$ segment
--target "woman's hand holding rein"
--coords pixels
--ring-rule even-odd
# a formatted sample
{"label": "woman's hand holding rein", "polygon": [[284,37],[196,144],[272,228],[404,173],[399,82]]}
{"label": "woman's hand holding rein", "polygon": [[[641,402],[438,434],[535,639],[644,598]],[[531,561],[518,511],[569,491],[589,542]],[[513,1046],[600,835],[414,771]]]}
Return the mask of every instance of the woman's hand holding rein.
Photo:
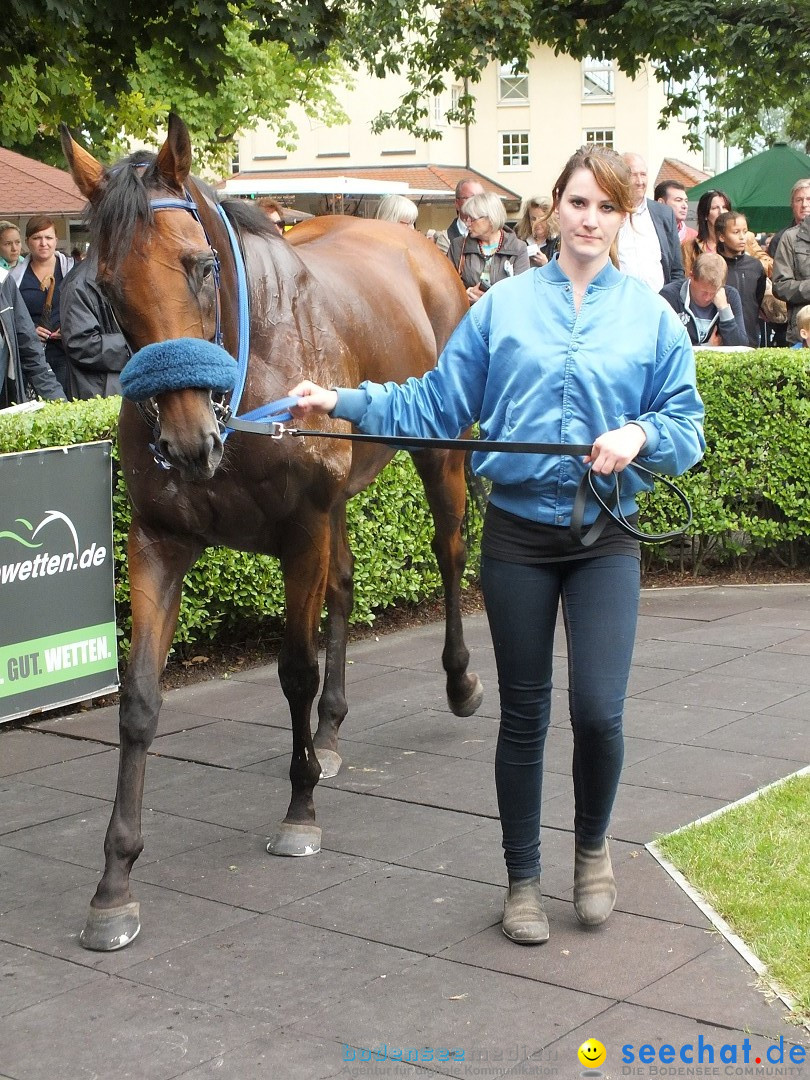
{"label": "woman's hand holding rein", "polygon": [[300,402],[289,410],[296,419],[302,419],[313,414],[330,414],[334,409],[337,403],[337,393],[333,390],[328,390],[308,380],[304,380],[290,391],[290,395],[298,397]]}
{"label": "woman's hand holding rein", "polygon": [[646,442],[646,433],[639,423],[630,422],[622,427],[605,432],[595,440],[590,455],[584,458],[585,463],[589,463],[596,474],[606,475],[624,470],[638,455]]}

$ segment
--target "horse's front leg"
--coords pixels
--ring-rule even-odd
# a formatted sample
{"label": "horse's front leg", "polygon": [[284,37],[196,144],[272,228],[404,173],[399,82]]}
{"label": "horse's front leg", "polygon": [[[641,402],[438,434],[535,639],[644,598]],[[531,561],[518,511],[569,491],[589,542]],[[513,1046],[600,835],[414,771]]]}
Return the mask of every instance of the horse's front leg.
{"label": "horse's front leg", "polygon": [[348,710],[345,688],[346,654],[349,619],[353,604],[353,576],[354,560],[349,546],[346,522],[346,503],[341,500],[333,506],[331,529],[331,556],[326,592],[327,626],[324,683],[318,706],[319,724],[313,740],[323,777],[337,776],[342,762],[338,749],[338,732]]}
{"label": "horse's front leg", "polygon": [[129,534],[128,553],[132,615],[132,645],[121,694],[119,718],[120,743],[118,780],[113,810],[105,838],[105,870],[92,900],[87,921],[79,939],[84,948],[109,952],[126,946],[140,931],[139,904],[130,897],[130,870],[142,850],[141,815],[147,751],[155,735],[162,698],[159,683],[177,624],[183,576],[199,554],[199,548],[183,541],[156,534],[133,521]]}
{"label": "horse's front leg", "polygon": [[426,451],[412,454],[414,464],[422,480],[434,522],[435,530],[432,547],[440,570],[444,588],[446,629],[442,661],[447,677],[447,698],[450,709],[456,716],[468,716],[474,714],[483,700],[483,686],[477,674],[468,672],[469,652],[464,641],[460,604],[461,583],[466,561],[466,546],[461,533],[466,501],[466,485],[464,473],[464,454],[454,451]]}
{"label": "horse's front leg", "polygon": [[267,846],[268,853],[286,856],[301,856],[315,854],[320,850],[321,828],[316,824],[313,793],[321,772],[310,729],[312,707],[319,685],[318,632],[328,572],[330,543],[328,517],[323,514],[323,520],[300,529],[299,544],[292,543],[281,561],[285,584],[286,612],[285,630],[278,663],[279,679],[290,708],[293,746],[290,768],[292,794],[287,814]]}

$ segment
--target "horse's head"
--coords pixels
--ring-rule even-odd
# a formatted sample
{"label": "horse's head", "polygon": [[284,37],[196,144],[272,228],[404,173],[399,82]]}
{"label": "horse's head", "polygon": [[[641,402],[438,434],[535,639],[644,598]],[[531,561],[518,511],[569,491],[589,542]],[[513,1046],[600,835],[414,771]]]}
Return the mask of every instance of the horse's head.
{"label": "horse's head", "polygon": [[[235,290],[230,262],[223,266],[221,283],[217,250],[228,251],[228,241],[224,226],[199,186],[190,180],[191,146],[187,127],[174,115],[169,117],[168,136],[157,155],[138,153],[107,169],[73,140],[66,128],[62,129],[63,147],[73,178],[90,203],[91,245],[98,264],[97,279],[114,310],[125,335],[134,349],[173,339],[199,339],[224,345],[234,356],[237,345],[235,324],[223,316],[233,307],[222,303],[221,290],[231,297]],[[210,385],[190,371],[188,381],[177,389],[178,378],[167,378],[165,391],[158,388],[145,411],[151,413],[159,426],[157,448],[187,481],[211,478],[223,454],[222,438],[212,407]]]}

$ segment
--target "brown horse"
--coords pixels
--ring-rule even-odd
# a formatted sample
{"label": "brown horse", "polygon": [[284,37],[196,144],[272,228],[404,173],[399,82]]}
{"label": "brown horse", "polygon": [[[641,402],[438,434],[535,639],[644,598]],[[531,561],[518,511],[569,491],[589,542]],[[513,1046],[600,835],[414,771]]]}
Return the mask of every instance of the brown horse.
{"label": "brown horse", "polygon": [[[128,547],[133,619],[132,646],[121,695],[119,776],[114,806],[105,841],[106,862],[81,939],[87,948],[109,950],[126,945],[140,930],[139,909],[129,890],[130,870],[142,849],[141,814],[146,756],[156,730],[161,700],[159,684],[178,618],[183,577],[207,545],[220,545],[279,557],[286,591],[286,624],[278,668],[292,723],[291,802],[268,851],[288,855],[314,854],[321,847],[312,794],[320,775],[334,775],[339,767],[338,729],[347,711],[344,670],[348,620],[352,604],[352,565],[345,520],[345,502],[371,482],[393,455],[392,449],[318,438],[274,439],[236,432],[224,443],[209,391],[186,388],[158,394],[150,407],[157,424],[157,449],[171,468],[160,469],[150,448],[153,434],[136,405],[124,401],[119,422],[120,454],[133,512]],[[285,241],[249,203],[222,204],[244,254],[250,302],[249,368],[240,414],[279,398],[304,377],[329,385],[355,385],[363,379],[399,381],[429,369],[468,306],[464,291],[450,263],[431,243],[401,225],[326,216],[299,225]],[[166,141],[157,155],[138,154],[107,170],[63,132],[63,146],[74,179],[91,204],[91,238],[99,260],[99,279],[133,348],[177,338],[212,340],[220,322],[224,347],[235,357],[239,345],[237,264],[213,193],[189,175],[192,147],[183,121],[171,116]],[[462,633],[458,593],[466,554],[460,530],[466,503],[462,453],[421,450],[413,454],[435,522],[434,548],[446,592],[446,638],[442,657],[450,709],[458,715],[471,715],[482,701],[481,681],[467,670],[469,657]],[[314,739],[309,720],[319,685],[317,634],[324,601],[328,612],[325,673]],[[194,200],[197,216],[178,205],[159,205],[165,199]],[[347,431],[347,424],[331,420],[331,431]]]}

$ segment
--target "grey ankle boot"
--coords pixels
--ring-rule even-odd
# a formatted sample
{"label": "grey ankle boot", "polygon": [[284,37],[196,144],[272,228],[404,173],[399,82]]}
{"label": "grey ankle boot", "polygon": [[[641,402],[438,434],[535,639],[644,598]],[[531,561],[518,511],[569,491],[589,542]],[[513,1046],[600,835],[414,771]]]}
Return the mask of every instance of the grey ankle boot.
{"label": "grey ankle boot", "polygon": [[540,886],[540,876],[511,881],[504,904],[504,913],[502,927],[503,933],[512,940],[521,944],[538,944],[547,941],[549,937],[548,919],[544,911]]}
{"label": "grey ankle boot", "polygon": [[607,839],[600,848],[592,849],[576,846],[573,899],[575,912],[580,923],[589,926],[595,926],[604,922],[612,912],[616,901],[617,892],[608,848]]}

